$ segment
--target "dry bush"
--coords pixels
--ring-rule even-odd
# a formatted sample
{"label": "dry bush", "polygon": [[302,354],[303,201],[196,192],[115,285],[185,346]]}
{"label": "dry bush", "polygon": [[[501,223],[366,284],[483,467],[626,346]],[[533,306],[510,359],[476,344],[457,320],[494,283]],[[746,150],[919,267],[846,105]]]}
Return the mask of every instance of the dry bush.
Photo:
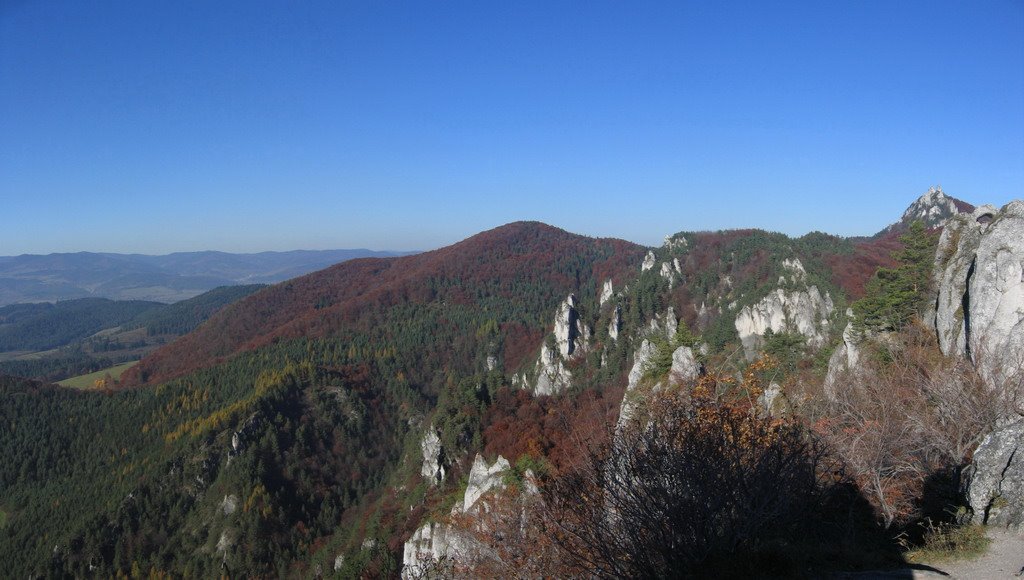
{"label": "dry bush", "polygon": [[815,423],[842,456],[865,494],[872,501],[884,526],[903,525],[922,517],[923,488],[927,479],[943,474],[955,479],[957,471],[999,418],[1009,412],[1010,398],[988,387],[969,361],[941,356],[929,330],[917,323],[865,346],[866,351],[857,369],[847,372],[826,411],[826,417]]}
{"label": "dry bush", "polygon": [[587,465],[550,480],[541,488],[547,514],[543,525],[567,561],[589,577],[659,577],[727,573],[792,574],[820,554],[815,550],[846,549],[858,542],[843,543],[860,528],[857,497],[839,462],[830,454],[825,444],[797,423],[758,417],[752,406],[721,401],[711,396],[718,381],[707,377],[693,392],[679,391],[652,395],[630,425],[619,430],[611,444],[591,451]]}

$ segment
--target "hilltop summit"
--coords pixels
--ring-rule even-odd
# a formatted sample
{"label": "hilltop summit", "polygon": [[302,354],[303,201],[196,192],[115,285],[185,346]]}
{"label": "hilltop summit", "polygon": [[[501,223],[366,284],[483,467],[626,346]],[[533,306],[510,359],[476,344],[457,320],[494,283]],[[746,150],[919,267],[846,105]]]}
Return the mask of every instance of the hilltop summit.
{"label": "hilltop summit", "polygon": [[946,220],[961,213],[974,211],[974,206],[968,203],[948,195],[942,190],[941,186],[934,186],[912,203],[905,211],[899,221],[892,224],[880,233],[885,234],[903,230],[915,221],[921,220],[927,228],[935,228],[943,226]]}

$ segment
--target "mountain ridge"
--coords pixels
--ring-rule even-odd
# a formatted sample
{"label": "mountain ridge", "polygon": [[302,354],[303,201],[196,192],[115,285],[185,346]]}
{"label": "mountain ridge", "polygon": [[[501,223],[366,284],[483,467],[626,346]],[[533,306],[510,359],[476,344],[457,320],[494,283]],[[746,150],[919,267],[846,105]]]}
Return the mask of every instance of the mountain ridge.
{"label": "mountain ridge", "polygon": [[361,249],[303,250],[241,254],[214,251],[182,252],[160,255],[83,252],[43,254],[26,254],[0,257],[0,305],[30,302],[53,302],[59,300],[93,297],[126,300],[146,300],[169,303],[187,299],[219,286],[255,283],[275,283],[356,257],[408,255],[410,252],[383,252]]}

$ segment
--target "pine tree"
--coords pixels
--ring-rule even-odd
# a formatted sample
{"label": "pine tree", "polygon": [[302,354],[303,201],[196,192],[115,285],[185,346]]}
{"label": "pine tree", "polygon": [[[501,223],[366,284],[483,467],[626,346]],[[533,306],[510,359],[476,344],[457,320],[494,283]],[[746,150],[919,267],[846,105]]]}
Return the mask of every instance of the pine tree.
{"label": "pine tree", "polygon": [[892,257],[898,262],[896,268],[880,268],[867,284],[865,297],[853,304],[855,315],[855,324],[860,331],[885,331],[898,330],[906,325],[915,315],[919,314],[926,302],[930,292],[933,258],[937,242],[937,236],[925,228],[922,222],[916,220],[900,238],[904,248],[893,253]]}

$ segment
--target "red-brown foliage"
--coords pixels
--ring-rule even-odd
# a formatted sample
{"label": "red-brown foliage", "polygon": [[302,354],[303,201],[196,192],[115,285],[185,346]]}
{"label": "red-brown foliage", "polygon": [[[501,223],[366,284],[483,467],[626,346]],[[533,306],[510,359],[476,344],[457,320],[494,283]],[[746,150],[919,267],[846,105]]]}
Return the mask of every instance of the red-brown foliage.
{"label": "red-brown foliage", "polygon": [[580,393],[568,393],[552,397],[535,397],[527,391],[504,388],[499,391],[484,421],[485,454],[491,456],[501,455],[513,461],[524,455],[545,458],[555,471],[571,467],[587,456],[589,447],[607,442],[609,424],[614,424],[617,419],[623,389],[619,387],[603,391],[587,390]]}
{"label": "red-brown foliage", "polygon": [[[392,306],[446,301],[474,306],[481,297],[499,297],[512,301],[525,299],[515,284],[523,282],[542,282],[562,296],[579,289],[584,280],[623,279],[644,254],[642,247],[621,240],[588,238],[535,222],[516,222],[485,232],[448,247],[417,255],[397,258],[352,260],[263,290],[221,311],[194,332],[151,354],[125,374],[121,382],[127,386],[159,382],[217,364],[240,352],[263,346],[285,338],[343,336],[349,331],[372,328],[385,321]],[[535,329],[519,329],[507,346],[515,359],[521,359],[525,341],[534,349],[538,341]],[[579,260],[579,269],[571,276],[565,273],[566,260]]]}

